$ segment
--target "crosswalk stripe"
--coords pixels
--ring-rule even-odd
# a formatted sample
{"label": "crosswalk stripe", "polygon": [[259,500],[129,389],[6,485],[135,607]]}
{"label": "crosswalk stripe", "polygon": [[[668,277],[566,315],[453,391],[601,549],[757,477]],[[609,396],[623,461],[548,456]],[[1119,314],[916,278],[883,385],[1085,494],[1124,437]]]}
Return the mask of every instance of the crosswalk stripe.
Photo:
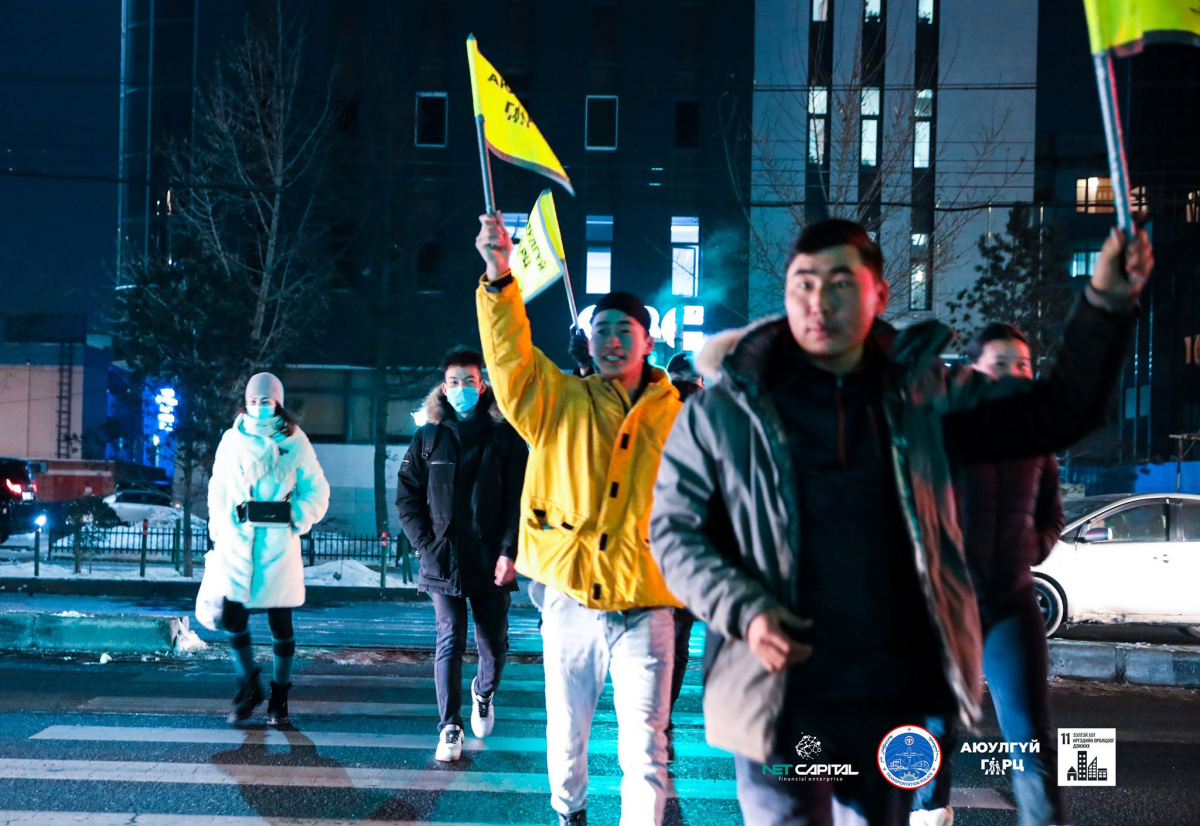
{"label": "crosswalk stripe", "polygon": [[[320,819],[275,817],[194,815],[129,813],[25,811],[0,811],[0,826],[422,826],[429,821]],[[438,826],[486,826],[480,823],[449,822],[438,821]],[[532,824],[505,824],[505,826],[535,826]]]}
{"label": "crosswalk stripe", "polygon": [[[55,760],[0,758],[0,779],[15,780],[89,781],[142,783],[341,788],[537,794],[550,794],[549,782],[545,774],[488,772],[477,773],[448,770],[400,770],[394,769],[227,764],[81,760]],[[736,800],[736,780],[693,780],[668,778],[667,797],[678,797],[690,800]],[[619,795],[622,777],[592,774],[589,778],[589,794]]]}
{"label": "crosswalk stripe", "polygon": [[[229,712],[230,702],[225,699],[203,698],[98,696],[86,701],[77,707],[83,711],[118,713],[179,714],[195,713],[224,715]],[[293,713],[322,716],[345,715],[372,717],[420,718],[438,718],[440,714],[436,704],[374,703],[338,701],[315,701],[289,700],[289,707]],[[497,719],[524,722],[546,722],[545,708],[531,707],[500,706],[497,710]],[[671,716],[676,726],[703,726],[703,714],[695,712],[677,712]],[[615,710],[597,710],[594,718],[596,722],[617,723]]]}
{"label": "crosswalk stripe", "polygon": [[[56,725],[37,732],[29,739],[64,741],[216,744],[223,745],[304,746],[335,748],[421,749],[433,751],[437,743],[437,734],[384,734],[266,729],[230,729]],[[547,741],[539,736],[527,738],[492,736],[484,740],[471,737],[464,738],[463,747],[466,752],[508,752],[545,754]],[[704,744],[675,741],[674,750],[677,757],[731,758],[731,754]],[[617,754],[617,744],[614,739],[593,739],[588,750],[593,754]]]}
{"label": "crosswalk stripe", "polygon": [[[354,676],[301,674],[296,676],[295,681],[301,687],[306,684],[332,685],[350,687],[362,685],[375,685],[399,688],[413,688],[434,690],[434,677],[410,677],[375,675]],[[544,694],[545,688],[544,680],[506,679],[501,682],[498,696],[511,691]],[[701,696],[703,692],[702,685],[685,683],[681,689],[681,696]],[[463,682],[463,692],[470,691],[471,680],[466,678]],[[606,682],[604,694],[611,696],[612,690],[611,682]]]}

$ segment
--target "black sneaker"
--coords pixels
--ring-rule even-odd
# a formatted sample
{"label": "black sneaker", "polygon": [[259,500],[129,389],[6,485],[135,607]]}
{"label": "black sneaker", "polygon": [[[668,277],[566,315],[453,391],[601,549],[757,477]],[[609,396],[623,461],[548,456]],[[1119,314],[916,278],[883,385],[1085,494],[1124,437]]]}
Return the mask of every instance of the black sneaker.
{"label": "black sneaker", "polygon": [[270,683],[271,693],[268,703],[268,724],[276,725],[286,720],[289,716],[288,703],[288,693],[292,686],[291,682],[282,685],[272,680]]}
{"label": "black sneaker", "polygon": [[587,822],[586,809],[582,809],[569,814],[563,814],[559,813],[559,826],[587,826]]}
{"label": "black sneaker", "polygon": [[251,673],[239,681],[238,689],[233,702],[233,707],[227,718],[229,723],[233,724],[243,721],[251,716],[256,706],[264,700],[264,694],[259,679],[261,669],[255,668]]}

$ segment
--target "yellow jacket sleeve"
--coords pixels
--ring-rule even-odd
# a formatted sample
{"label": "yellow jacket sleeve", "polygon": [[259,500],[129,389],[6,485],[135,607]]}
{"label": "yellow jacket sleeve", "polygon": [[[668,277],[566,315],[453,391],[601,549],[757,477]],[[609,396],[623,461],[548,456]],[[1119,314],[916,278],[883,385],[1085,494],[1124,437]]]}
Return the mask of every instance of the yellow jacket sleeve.
{"label": "yellow jacket sleeve", "polygon": [[499,291],[488,290],[489,283],[484,278],[477,289],[477,314],[482,348],[489,375],[489,381],[501,412],[526,442],[533,446],[542,445],[544,435],[555,426],[571,390],[587,393],[580,378],[565,373],[532,344],[531,329],[518,284],[514,278]]}

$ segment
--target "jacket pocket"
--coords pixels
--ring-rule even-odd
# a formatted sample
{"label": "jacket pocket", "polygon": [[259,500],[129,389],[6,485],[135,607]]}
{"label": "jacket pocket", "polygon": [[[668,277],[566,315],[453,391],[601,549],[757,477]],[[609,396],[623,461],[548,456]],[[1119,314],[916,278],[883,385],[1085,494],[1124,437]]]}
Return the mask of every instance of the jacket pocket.
{"label": "jacket pocket", "polygon": [[428,488],[427,494],[433,531],[436,537],[444,537],[448,528],[454,517],[455,482],[457,467],[456,463],[443,460],[434,460],[429,465]]}
{"label": "jacket pocket", "polygon": [[446,580],[451,579],[454,572],[450,540],[443,538],[434,538],[419,550],[419,565],[420,571],[427,579]]}

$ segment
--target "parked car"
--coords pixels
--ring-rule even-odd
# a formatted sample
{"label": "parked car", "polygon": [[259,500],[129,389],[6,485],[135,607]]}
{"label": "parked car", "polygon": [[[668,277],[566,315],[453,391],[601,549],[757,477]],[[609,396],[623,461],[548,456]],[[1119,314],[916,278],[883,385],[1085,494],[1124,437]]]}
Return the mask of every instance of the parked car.
{"label": "parked car", "polygon": [[1144,494],[1094,497],[1064,501],[1065,529],[1046,561],[1032,569],[1048,637],[1058,632],[1063,626],[1081,622],[1170,624],[1186,627],[1200,624],[1200,496],[1179,494]]}
{"label": "parked car", "polygon": [[122,524],[139,524],[145,520],[155,523],[182,518],[181,513],[172,503],[169,496],[161,492],[142,490],[124,490],[107,496],[103,500],[116,514]]}
{"label": "parked car", "polygon": [[33,466],[25,459],[0,458],[0,542],[5,541],[11,535],[33,531],[38,513],[37,489]]}

